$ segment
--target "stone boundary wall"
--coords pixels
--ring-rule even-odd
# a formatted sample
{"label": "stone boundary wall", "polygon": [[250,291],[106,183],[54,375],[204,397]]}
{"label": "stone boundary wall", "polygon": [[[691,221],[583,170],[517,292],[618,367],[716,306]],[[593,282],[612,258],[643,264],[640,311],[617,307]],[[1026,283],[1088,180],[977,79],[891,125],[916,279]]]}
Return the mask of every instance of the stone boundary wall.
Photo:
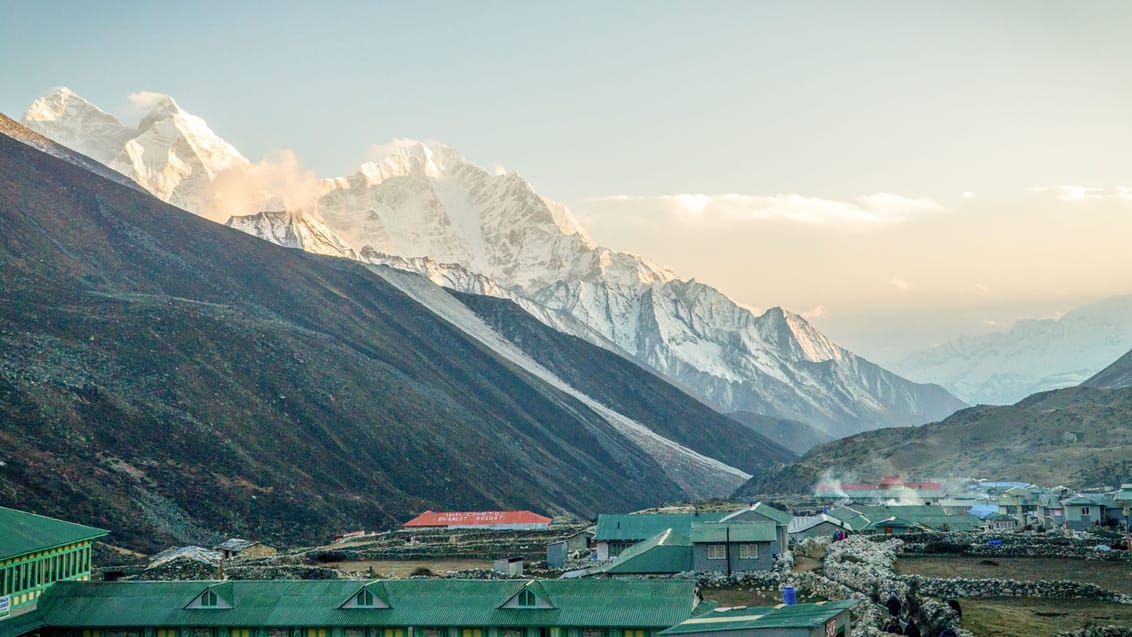
{"label": "stone boundary wall", "polygon": [[1107,626],[1092,626],[1072,631],[1058,633],[1052,637],[1132,637],[1132,627],[1126,627],[1111,625]]}
{"label": "stone boundary wall", "polygon": [[1097,599],[1123,604],[1132,604],[1132,595],[1125,595],[1108,591],[1096,585],[1068,580],[1044,581],[1020,581],[1012,579],[978,578],[934,578],[915,575],[900,576],[904,583],[916,585],[923,594],[944,598],[975,597],[1033,597],[1055,599],[1070,599],[1074,598]]}
{"label": "stone boundary wall", "polygon": [[[1080,539],[1048,534],[1017,534],[962,532],[937,532],[902,536],[906,555],[933,555],[957,552],[939,550],[950,544],[962,549],[965,554],[990,557],[1049,557],[1087,559],[1111,561],[1129,560],[1129,552],[1125,550],[1098,551],[1095,547],[1102,545],[1113,546],[1117,540],[1109,538],[1095,538]],[[987,540],[997,540],[1002,544],[988,545]]]}

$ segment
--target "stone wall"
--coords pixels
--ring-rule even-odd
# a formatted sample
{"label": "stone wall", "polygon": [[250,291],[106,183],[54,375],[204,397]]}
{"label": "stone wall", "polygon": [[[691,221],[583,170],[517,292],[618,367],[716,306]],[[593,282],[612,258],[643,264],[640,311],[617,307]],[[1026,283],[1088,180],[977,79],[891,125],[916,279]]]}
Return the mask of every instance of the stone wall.
{"label": "stone wall", "polygon": [[1068,580],[1046,581],[1021,581],[1010,579],[978,578],[933,578],[916,575],[908,575],[901,578],[907,584],[915,583],[923,594],[945,598],[974,597],[1033,597],[1057,599],[1067,599],[1076,598],[1097,599],[1124,604],[1132,604],[1132,595],[1125,595],[1108,591],[1096,585]]}
{"label": "stone wall", "polygon": [[1132,627],[1112,626],[1091,626],[1080,629],[1056,634],[1054,637],[1132,637]]}

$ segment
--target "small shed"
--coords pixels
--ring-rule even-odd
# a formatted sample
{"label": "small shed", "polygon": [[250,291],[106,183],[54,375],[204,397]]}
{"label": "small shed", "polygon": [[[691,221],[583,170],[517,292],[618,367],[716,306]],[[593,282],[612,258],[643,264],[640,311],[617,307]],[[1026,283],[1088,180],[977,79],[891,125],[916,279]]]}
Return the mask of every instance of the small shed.
{"label": "small shed", "polygon": [[519,557],[497,559],[493,563],[493,572],[505,576],[523,576],[523,558]]}
{"label": "small shed", "polygon": [[659,633],[661,637],[849,637],[853,634],[850,612],[857,600],[846,600],[766,607],[742,607],[718,608],[689,619]]}
{"label": "small shed", "polygon": [[595,534],[592,529],[584,529],[564,539],[567,545],[567,551],[571,553],[588,549],[591,541]]}
{"label": "small shed", "polygon": [[568,554],[568,545],[566,541],[557,541],[548,545],[547,550],[547,555],[546,559],[548,568],[555,569],[559,569],[564,567]]}
{"label": "small shed", "polygon": [[238,558],[245,559],[272,557],[276,555],[276,549],[261,542],[237,538],[231,538],[213,548],[221,554],[221,558],[225,560]]}

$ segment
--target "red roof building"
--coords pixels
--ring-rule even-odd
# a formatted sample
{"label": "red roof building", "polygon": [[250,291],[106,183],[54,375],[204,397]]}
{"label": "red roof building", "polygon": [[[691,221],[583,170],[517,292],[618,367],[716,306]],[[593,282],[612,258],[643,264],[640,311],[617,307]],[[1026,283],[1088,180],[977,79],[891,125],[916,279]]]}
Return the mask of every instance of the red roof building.
{"label": "red roof building", "polygon": [[470,512],[437,512],[428,511],[404,524],[402,528],[467,528],[509,530],[547,529],[552,519],[529,511],[492,511]]}

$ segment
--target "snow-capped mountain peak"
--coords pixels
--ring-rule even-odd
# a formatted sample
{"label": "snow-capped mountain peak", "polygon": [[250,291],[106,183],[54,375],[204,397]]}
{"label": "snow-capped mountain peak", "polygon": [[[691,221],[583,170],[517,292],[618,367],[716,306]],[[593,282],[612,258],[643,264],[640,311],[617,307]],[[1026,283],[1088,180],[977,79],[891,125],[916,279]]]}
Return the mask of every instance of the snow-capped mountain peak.
{"label": "snow-capped mountain peak", "polygon": [[780,307],[772,307],[757,319],[758,332],[768,343],[779,349],[793,351],[799,359],[815,362],[834,360],[840,360],[845,350],[835,344],[827,337],[819,332],[800,315],[787,311]]}
{"label": "snow-capped mountain peak", "polygon": [[136,130],[124,125],[115,117],[87,101],[67,87],[61,87],[50,94],[33,101],[22,120],[29,128],[52,139],[57,142],[103,163],[110,163],[126,142],[136,134]]}
{"label": "snow-capped mountain peak", "polygon": [[[233,218],[228,224],[283,245],[416,271],[457,290],[508,297],[547,324],[639,360],[720,410],[757,412],[807,421],[837,435],[893,424],[916,424],[943,417],[963,404],[940,388],[913,384],[838,347],[799,316],[776,307],[757,317],[716,289],[693,280],[680,280],[675,273],[639,256],[609,249],[593,242],[567,208],[543,197],[516,172],[485,171],[448,146],[411,140],[398,140],[375,148],[372,158],[351,176],[322,180],[309,215],[269,213]],[[217,173],[247,161],[196,117],[184,111],[171,99],[158,99],[134,136],[125,143],[111,165],[130,175],[158,197],[205,215],[220,205],[210,186]],[[50,137],[62,126],[44,125],[39,131]]]}
{"label": "snow-capped mountain peak", "polygon": [[250,163],[237,150],[213,132],[203,119],[185,111],[168,94],[142,93],[147,109],[136,128],[123,125],[118,119],[95,106],[67,88],[62,88],[32,103],[24,117],[25,125],[37,132],[106,164],[136,182],[161,199],[205,216],[215,216],[212,181],[224,171],[245,168]]}

